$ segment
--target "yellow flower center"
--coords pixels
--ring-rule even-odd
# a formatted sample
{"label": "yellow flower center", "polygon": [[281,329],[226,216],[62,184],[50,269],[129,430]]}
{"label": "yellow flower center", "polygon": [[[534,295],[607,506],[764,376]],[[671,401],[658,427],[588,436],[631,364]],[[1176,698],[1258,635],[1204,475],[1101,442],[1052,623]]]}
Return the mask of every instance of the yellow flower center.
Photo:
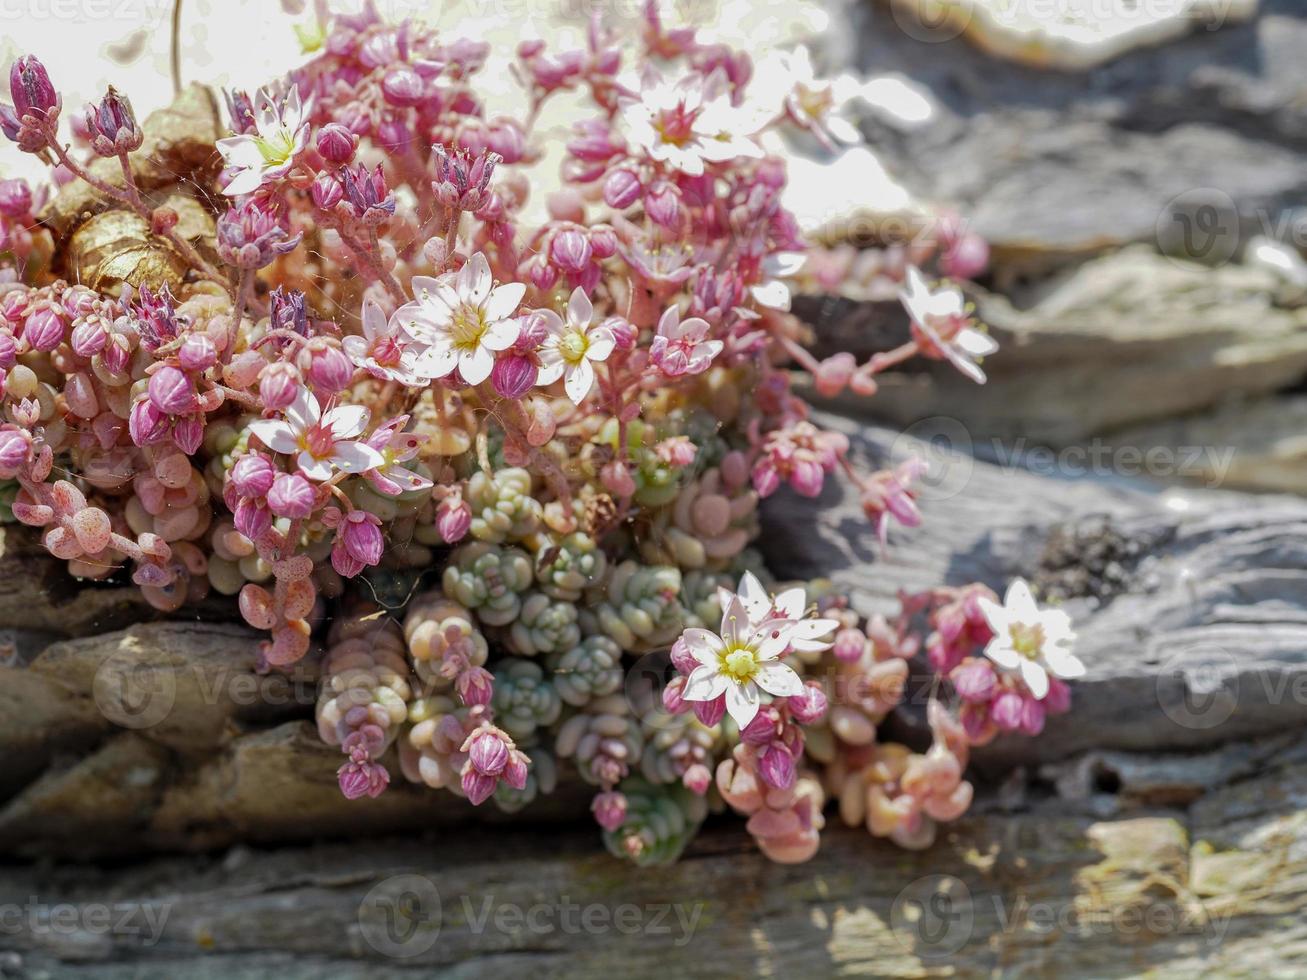
{"label": "yellow flower center", "polygon": [[1013,648],[1019,655],[1031,660],[1037,659],[1042,651],[1045,639],[1043,627],[1037,624],[1027,624],[1015,623],[1008,628]]}
{"label": "yellow flower center", "polygon": [[480,309],[462,305],[453,315],[450,332],[453,345],[461,350],[476,350],[488,326]]}
{"label": "yellow flower center", "polygon": [[255,144],[265,163],[270,166],[279,166],[289,161],[294,151],[295,145],[295,134],[285,127],[281,127],[271,136],[267,138],[260,136],[254,138]]}
{"label": "yellow flower center", "polygon": [[559,343],[559,352],[564,361],[572,365],[579,364],[584,358],[590,346],[589,338],[582,331],[572,330],[563,335]]}
{"label": "yellow flower center", "polygon": [[719,653],[719,672],[737,683],[744,683],[752,680],[760,669],[761,663],[755,650],[745,645],[726,649]]}

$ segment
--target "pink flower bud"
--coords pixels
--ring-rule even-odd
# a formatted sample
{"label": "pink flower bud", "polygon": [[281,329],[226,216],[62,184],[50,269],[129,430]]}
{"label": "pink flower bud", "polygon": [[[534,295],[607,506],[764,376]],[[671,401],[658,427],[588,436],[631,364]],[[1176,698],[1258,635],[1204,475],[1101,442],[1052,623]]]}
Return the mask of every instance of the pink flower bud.
{"label": "pink flower bud", "polygon": [[354,371],[353,365],[341,349],[324,341],[311,341],[308,350],[308,364],[307,376],[310,383],[316,390],[328,395],[337,393],[345,389],[352,379]]}
{"label": "pink flower bud", "polygon": [[19,118],[29,114],[42,119],[59,105],[59,98],[43,65],[35,56],[28,55],[17,58],[10,70],[10,88],[14,109]]}
{"label": "pink flower bud", "polygon": [[695,763],[687,768],[682,777],[682,784],[692,792],[699,796],[705,795],[712,783],[712,775],[707,766],[701,763]]}
{"label": "pink flower bud", "polygon": [[152,375],[148,384],[148,392],[150,400],[160,412],[169,415],[180,415],[190,412],[196,405],[196,396],[189,377],[182,371],[172,366],[165,366]]}
{"label": "pink flower bud", "polygon": [[263,369],[259,377],[259,399],[266,408],[277,411],[287,408],[295,399],[300,389],[301,383],[299,373],[293,365],[285,362],[278,362],[269,365]]}
{"label": "pink flower bud", "polygon": [[591,808],[597,823],[604,829],[611,832],[616,831],[625,822],[628,806],[626,797],[620,791],[608,791],[597,794],[592,803]]}
{"label": "pink flower bud", "polygon": [[957,668],[949,676],[960,698],[967,702],[979,704],[988,703],[993,697],[997,682],[995,672],[987,660],[978,659]]}
{"label": "pink flower bud", "polygon": [[672,645],[669,652],[670,659],[673,666],[679,673],[688,676],[698,667],[699,663],[690,650],[682,634]]}
{"label": "pink flower bud", "polygon": [[22,337],[34,351],[53,351],[64,339],[65,324],[58,312],[51,308],[46,307],[29,316],[23,326]]}
{"label": "pink flower bud", "polygon": [[333,174],[326,172],[321,172],[314,180],[310,188],[310,196],[315,207],[324,211],[330,211],[343,199],[344,189],[339,179]]}
{"label": "pink flower bud", "polygon": [[786,747],[778,743],[775,743],[765,750],[759,763],[759,774],[763,781],[774,788],[784,790],[793,785],[796,774],[794,758]]}
{"label": "pink flower bud", "polygon": [[558,269],[549,262],[543,254],[530,264],[528,275],[535,287],[544,293],[554,286],[558,278]]}
{"label": "pink flower bud", "polygon": [[521,752],[516,750],[510,753],[509,759],[501,777],[514,789],[521,790],[525,788],[529,770],[529,759]]}
{"label": "pink flower bud", "polygon": [[652,186],[644,199],[645,211],[650,220],[659,225],[668,228],[678,228],[682,221],[682,208],[679,194],[674,185],[666,181],[659,181]]}
{"label": "pink flower bud", "polygon": [[388,771],[380,764],[368,761],[366,755],[360,752],[338,770],[338,781],[343,795],[348,799],[358,799],[364,796],[376,798],[386,789],[389,781]]}
{"label": "pink flower bud", "polygon": [[661,697],[663,708],[670,714],[677,715],[687,710],[690,703],[683,700],[685,677],[676,677],[671,680],[663,690]]}
{"label": "pink flower bud", "polygon": [[623,351],[632,350],[636,344],[639,332],[638,328],[624,317],[614,315],[607,318],[602,322],[601,326],[608,329],[614,338],[616,349]]}
{"label": "pink flower bud", "polygon": [[527,393],[535,384],[538,373],[538,369],[532,358],[514,353],[501,357],[496,361],[491,376],[491,382],[494,390],[504,398],[516,399]]}
{"label": "pink flower bud", "polygon": [[1020,695],[1010,691],[1006,691],[993,700],[991,707],[991,719],[1000,728],[1006,731],[1016,731],[1021,725],[1024,708],[1024,700]]}
{"label": "pink flower bud", "polygon": [[188,335],[178,352],[178,361],[182,368],[188,371],[204,371],[216,364],[217,360],[217,350],[212,340],[205,334],[196,333]]}
{"label": "pink flower bud", "polygon": [[141,397],[133,404],[129,417],[129,433],[136,446],[147,446],[156,444],[168,435],[168,417],[147,397]]}
{"label": "pink flower bud", "polygon": [[497,776],[504,771],[509,759],[509,750],[502,737],[492,731],[487,730],[476,734],[471,738],[467,749],[469,761],[476,770],[487,775]]}
{"label": "pink flower bud", "polygon": [[453,495],[443,499],[437,508],[436,527],[443,541],[448,544],[454,544],[461,540],[469,531],[472,519],[471,507],[462,499],[461,495]]}
{"label": "pink flower bud", "polygon": [[319,131],[316,143],[317,150],[325,160],[337,164],[344,164],[350,162],[356,150],[357,138],[345,127],[337,123],[328,123]]}
{"label": "pink flower bud", "polygon": [[309,516],[313,511],[316,500],[316,493],[314,487],[304,476],[297,474],[281,474],[276,477],[267,495],[267,507],[277,516],[292,519],[300,519]]}
{"label": "pink flower bud", "polygon": [[425,99],[425,85],[420,75],[415,71],[406,67],[391,69],[382,80],[382,91],[384,99],[391,105],[402,107],[409,107],[417,105]]}
{"label": "pink flower bud", "polygon": [[1050,714],[1060,714],[1069,710],[1071,702],[1071,690],[1069,685],[1056,678],[1049,677],[1049,690],[1042,703],[1046,712]]}
{"label": "pink flower bud", "polygon": [[711,727],[719,723],[726,711],[725,696],[723,695],[710,701],[698,701],[692,702],[694,712],[699,721],[706,726]]}
{"label": "pink flower bud", "polygon": [[80,321],[73,329],[70,339],[70,344],[75,354],[84,358],[89,358],[101,352],[108,342],[108,334],[102,322],[97,318]]}
{"label": "pink flower bud", "polygon": [[263,497],[267,495],[272,486],[277,474],[271,460],[261,453],[248,452],[238,458],[233,465],[228,478],[230,485],[239,495],[247,497]]}
{"label": "pink flower bud", "polygon": [[1032,697],[1023,698],[1020,722],[1020,731],[1029,736],[1036,736],[1043,730],[1046,712],[1043,703]]}
{"label": "pink flower bud", "polygon": [[861,659],[867,649],[868,643],[866,634],[855,628],[846,628],[840,630],[836,635],[832,651],[835,657],[839,660],[846,663],[854,663]]}
{"label": "pink flower bud", "polygon": [[493,677],[486,669],[479,667],[471,667],[459,674],[456,683],[456,689],[464,704],[470,707],[480,705],[489,705],[493,694]]}
{"label": "pink flower bud", "polygon": [[800,724],[811,724],[817,722],[825,715],[828,708],[828,698],[817,681],[808,681],[805,685],[805,691],[803,695],[793,696],[787,699],[793,719]]}
{"label": "pink flower bud", "polygon": [[366,566],[376,565],[380,560],[384,545],[384,541],[380,526],[380,520],[377,516],[366,511],[356,509],[347,514],[338,532],[349,555],[356,561]]}
{"label": "pink flower bud", "polygon": [[27,183],[20,179],[0,180],[0,215],[16,219],[25,217],[30,213],[32,206],[32,195]]}
{"label": "pink flower bud", "polygon": [[586,269],[593,257],[592,248],[585,233],[575,229],[568,229],[554,236],[550,249],[550,255],[554,264],[564,272],[574,276]]}
{"label": "pink flower bud", "polygon": [[198,451],[203,440],[205,424],[203,414],[195,413],[178,418],[174,423],[172,430],[173,443],[186,455],[193,455]]}
{"label": "pink flower bud", "polygon": [[271,528],[272,515],[261,499],[253,497],[245,497],[239,500],[233,511],[233,523],[240,533],[252,541],[256,540]]}
{"label": "pink flower bud", "polygon": [[605,203],[617,210],[623,210],[633,204],[639,199],[642,189],[639,179],[634,172],[624,169],[618,169],[610,173],[604,183],[603,192]]}
{"label": "pink flower bud", "polygon": [[470,802],[475,806],[481,804],[493,794],[497,784],[497,779],[493,776],[486,775],[478,772],[473,766],[469,765],[464,768],[461,778],[461,785],[464,793]]}
{"label": "pink flower bud", "polygon": [[27,463],[31,455],[31,438],[29,434],[19,429],[10,428],[0,430],[0,477],[11,480]]}

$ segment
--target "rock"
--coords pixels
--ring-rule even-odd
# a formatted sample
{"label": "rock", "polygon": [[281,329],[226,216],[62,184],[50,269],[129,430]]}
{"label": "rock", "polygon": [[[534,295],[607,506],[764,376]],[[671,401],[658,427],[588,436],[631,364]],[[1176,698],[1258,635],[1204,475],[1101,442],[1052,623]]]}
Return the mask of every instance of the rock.
{"label": "rock", "polygon": [[[1196,491],[1149,494],[1092,481],[1042,477],[987,464],[915,439],[825,416],[818,422],[848,434],[858,467],[868,469],[916,453],[932,465],[920,491],[925,523],[915,531],[892,534],[888,556],[878,556],[873,534],[862,515],[855,491],[832,479],[820,499],[810,502],[782,490],[765,502],[762,547],[770,565],[796,577],[826,575],[864,613],[897,609],[897,591],[981,581],[1000,591],[1013,576],[1024,576],[1041,593],[1059,595],[1078,632],[1077,649],[1089,672],[1075,684],[1072,712],[1050,720],[1039,738],[996,742],[974,754],[981,768],[994,774],[1015,766],[1065,758],[1090,749],[1138,751],[1191,750],[1237,739],[1298,730],[1307,720],[1307,616],[1301,598],[1307,588],[1307,505],[1299,500]],[[905,737],[921,736],[919,717],[904,714]]]}
{"label": "rock", "polygon": [[30,674],[48,679],[92,702],[108,724],[138,732],[156,742],[182,751],[213,751],[237,730],[238,722],[264,722],[310,710],[316,696],[315,662],[309,657],[284,674],[255,672],[258,636],[248,627],[216,624],[145,623],[120,632],[50,644],[26,668]]}
{"label": "rock", "polygon": [[[83,865],[15,867],[0,880],[0,905],[26,911],[6,926],[6,942],[29,971],[92,978],[141,978],[261,976],[408,977],[416,970],[458,977],[527,969],[535,977],[692,976],[992,976],[1291,977],[1307,970],[1307,920],[1301,886],[1307,860],[1298,842],[1307,813],[1307,767],[1300,754],[1266,757],[1258,770],[1206,787],[1206,795],[1186,804],[1127,804],[1104,817],[1089,802],[1043,795],[1017,812],[975,809],[927,852],[903,852],[858,830],[829,826],[815,860],[795,867],[770,864],[755,851],[740,828],[709,827],[675,866],[636,870],[594,850],[595,833],[554,830],[545,844],[532,832],[468,830],[424,839],[375,837],[305,847],[164,858],[110,868]],[[95,929],[86,924],[111,895],[119,927]],[[54,929],[39,913],[66,904],[65,929]]]}
{"label": "rock", "polygon": [[998,0],[889,0],[905,31],[924,40],[947,39],[961,35],[988,53],[1034,67],[1074,70],[1096,67],[1137,48],[1163,43],[1201,28],[1215,30],[1228,23],[1245,21],[1255,12],[1258,0],[1183,0],[1160,7],[1117,4],[1115,10],[1093,3],[1045,5],[1015,4]]}
{"label": "rock", "polygon": [[1307,397],[1298,394],[1248,400],[1233,400],[1209,412],[1168,420],[1111,434],[1106,441],[1114,444],[1136,446],[1145,453],[1161,449],[1188,456],[1193,462],[1179,476],[1209,487],[1307,494]]}
{"label": "rock", "polygon": [[0,627],[11,627],[69,636],[108,631],[151,616],[150,607],[134,585],[118,586],[100,583],[81,584],[66,573],[66,563],[52,558],[40,543],[39,537],[32,529],[17,525],[0,526]]}
{"label": "rock", "polygon": [[[975,49],[963,38],[932,42],[912,36],[886,3],[835,6],[836,27],[820,41],[826,67],[851,70],[863,77],[895,72],[930,92],[937,110],[929,125],[901,128],[867,112],[862,130],[890,173],[920,200],[954,207],[993,246],[993,265],[1002,275],[1032,274],[1130,242],[1182,238],[1188,214],[1201,220],[1193,250],[1212,262],[1228,259],[1242,238],[1262,233],[1303,245],[1298,219],[1307,184],[1307,162],[1300,153],[1307,132],[1307,108],[1299,97],[1307,81],[1307,66],[1299,55],[1307,41],[1307,19],[1297,0],[1265,0],[1252,21],[1194,33],[1157,47],[1135,51],[1084,73],[1057,73],[1006,63]],[[1218,3],[1213,6],[1234,12],[1247,6]],[[1169,16],[1180,4],[1164,6]]]}
{"label": "rock", "polygon": [[[1211,408],[1234,394],[1270,393],[1307,375],[1307,307],[1279,305],[1283,279],[1263,266],[1228,265],[1215,269],[1162,256],[1145,247],[1134,247],[1089,261],[1071,273],[1010,297],[978,290],[973,293],[978,313],[1000,344],[1000,351],[985,361],[988,384],[978,387],[943,363],[911,362],[912,371],[882,375],[880,390],[872,399],[846,399],[839,404],[850,412],[865,412],[904,426],[937,416],[957,421],[980,452],[1002,453],[1001,439],[1063,447],[1115,429]],[[906,338],[906,318],[896,304],[877,303],[851,307],[837,302],[818,312],[817,328],[825,351],[850,349],[862,358]]]}

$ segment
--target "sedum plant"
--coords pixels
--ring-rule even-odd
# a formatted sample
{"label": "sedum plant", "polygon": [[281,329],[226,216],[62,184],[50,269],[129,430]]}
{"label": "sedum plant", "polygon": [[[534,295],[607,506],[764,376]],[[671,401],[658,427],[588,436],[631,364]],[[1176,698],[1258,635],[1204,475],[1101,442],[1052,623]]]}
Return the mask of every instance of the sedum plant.
{"label": "sedum plant", "polygon": [[[857,137],[829,86],[814,79],[805,54],[756,79],[750,55],[665,26],[651,3],[628,35],[595,19],[579,51],[522,41],[513,67],[529,109],[514,116],[495,107],[478,84],[489,46],[411,22],[386,23],[371,4],[318,24],[303,62],[256,92],[224,92],[225,119],[215,135],[206,100],[185,96],[168,112],[139,123],[127,97],[111,88],[97,105],[68,108],[36,56],[12,64],[0,133],[53,168],[50,188],[0,180],[0,517],[27,524],[78,579],[130,578],[165,613],[212,595],[231,597],[260,640],[260,669],[274,671],[307,657],[320,662],[319,732],[343,753],[339,787],[350,799],[378,796],[394,777],[516,812],[569,777],[594,786],[594,814],[611,852],[646,865],[678,856],[711,808],[737,810],[761,849],[779,862],[803,861],[818,848],[827,797],[845,820],[914,848],[969,805],[968,749],[1004,733],[1035,734],[1070,702],[1067,681],[1082,672],[1064,613],[1040,608],[1022,582],[1001,603],[983,585],[904,596],[899,618],[864,620],[818,585],[771,588],[755,551],[761,499],[781,492],[817,497],[828,478],[854,483],[874,534],[919,523],[916,462],[869,474],[855,468],[844,437],[817,426],[799,392],[874,394],[877,374],[915,356],[946,361],[978,383],[994,346],[955,285],[933,281],[917,265],[964,277],[984,266],[984,245],[950,218],[939,227],[939,254],[916,247],[870,260],[808,245],[785,203],[784,139],[803,130],[824,145]],[[790,305],[792,290],[846,278],[899,290],[912,330],[904,344],[860,362],[847,352],[817,360]],[[922,751],[880,740],[876,729],[901,700],[912,659],[936,675],[929,713],[933,744]],[[539,111],[561,94],[582,105],[564,149],[560,186],[534,213]],[[669,651],[673,677],[656,698],[638,698],[632,668]]]}

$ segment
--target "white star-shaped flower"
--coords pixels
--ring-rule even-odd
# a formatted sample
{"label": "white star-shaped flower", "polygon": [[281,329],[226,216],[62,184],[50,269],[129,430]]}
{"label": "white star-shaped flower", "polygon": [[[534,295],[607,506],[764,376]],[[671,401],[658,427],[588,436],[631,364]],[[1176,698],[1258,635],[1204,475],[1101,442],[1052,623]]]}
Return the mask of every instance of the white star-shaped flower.
{"label": "white star-shaped flower", "polygon": [[1009,586],[1002,606],[984,597],[978,598],[979,606],[995,635],[983,652],[1002,669],[1018,674],[1035,699],[1043,699],[1049,692],[1049,675],[1065,680],[1082,676],[1086,672],[1083,663],[1069,651],[1075,637],[1068,615],[1059,609],[1039,609],[1025,580],[1016,579]]}

